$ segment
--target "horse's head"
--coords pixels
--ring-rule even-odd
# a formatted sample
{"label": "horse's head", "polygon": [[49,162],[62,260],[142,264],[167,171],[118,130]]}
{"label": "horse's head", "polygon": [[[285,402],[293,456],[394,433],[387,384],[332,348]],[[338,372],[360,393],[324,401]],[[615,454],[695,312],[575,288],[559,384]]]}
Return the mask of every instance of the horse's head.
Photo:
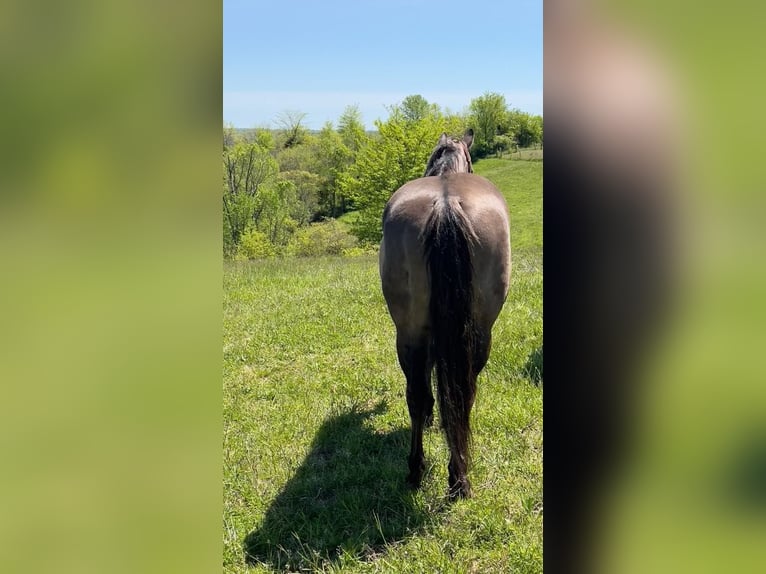
{"label": "horse's head", "polygon": [[473,141],[473,130],[469,128],[460,140],[449,138],[446,133],[442,134],[428,161],[424,176],[430,176],[441,175],[449,173],[473,173],[470,153],[469,150]]}

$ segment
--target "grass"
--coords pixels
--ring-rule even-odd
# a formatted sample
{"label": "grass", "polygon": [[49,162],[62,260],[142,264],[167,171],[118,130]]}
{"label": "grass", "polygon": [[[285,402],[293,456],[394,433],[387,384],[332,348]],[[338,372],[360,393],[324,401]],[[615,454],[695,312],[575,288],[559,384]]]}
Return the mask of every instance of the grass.
{"label": "grass", "polygon": [[482,160],[475,170],[496,182],[507,195],[513,220],[514,268],[510,296],[495,327],[493,353],[481,377],[472,419],[474,434],[472,479],[475,498],[450,505],[445,501],[447,449],[436,424],[424,439],[429,469],[421,490],[413,492],[405,487],[409,433],[404,380],[396,358],[393,327],[380,291],[376,257],[292,259],[227,263],[224,270],[224,521],[224,572],[318,571],[341,572],[542,572],[542,392],[534,379],[542,342],[541,162]]}
{"label": "grass", "polygon": [[532,161],[511,161],[504,159],[487,158],[476,162],[474,166],[475,172],[489,179],[504,192],[511,217],[512,248],[513,254],[542,255],[542,162]]}
{"label": "grass", "polygon": [[518,148],[517,150],[505,152],[502,156],[510,159],[539,161],[543,159],[543,150],[541,146],[540,148],[534,147],[530,147],[526,148]]}

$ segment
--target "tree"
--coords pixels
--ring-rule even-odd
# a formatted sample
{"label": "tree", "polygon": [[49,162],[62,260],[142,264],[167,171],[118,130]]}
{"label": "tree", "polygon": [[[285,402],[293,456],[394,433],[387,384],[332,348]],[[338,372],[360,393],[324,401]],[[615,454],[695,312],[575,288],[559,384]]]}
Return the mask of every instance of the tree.
{"label": "tree", "polygon": [[481,96],[472,100],[469,107],[470,113],[470,120],[475,130],[475,139],[472,151],[477,157],[482,157],[495,150],[494,140],[496,136],[506,134],[510,129],[507,105],[504,96],[500,94],[488,92]]}
{"label": "tree", "polygon": [[349,194],[359,209],[359,214],[352,225],[352,232],[363,242],[379,242],[382,235],[382,213],[386,203],[395,190],[407,182],[422,176],[428,159],[441,133],[445,131],[454,135],[454,118],[448,119],[436,114],[430,114],[414,122],[409,121],[400,113],[393,113],[386,122],[375,121],[380,137],[372,140],[361,150],[353,167],[349,173]]}
{"label": "tree", "polygon": [[[243,237],[248,236],[251,244],[259,237],[265,237],[273,246],[284,245],[301,221],[307,224],[309,217],[306,206],[310,204],[310,189],[304,190],[309,196],[302,198],[295,182],[306,183],[309,188],[313,174],[302,175],[302,172],[289,172],[285,175],[279,173],[278,163],[268,150],[255,143],[240,141],[223,151],[223,194],[224,246],[227,254],[231,255],[237,252]],[[253,245],[248,249],[253,253]]]}
{"label": "tree", "polygon": [[420,94],[406,96],[398,108],[406,122],[417,122],[431,115],[440,115],[439,105],[431,104],[426,100]]}
{"label": "tree", "polygon": [[344,145],[355,155],[363,146],[367,139],[367,136],[362,121],[362,117],[358,108],[355,104],[354,106],[347,106],[338,121],[338,132]]}
{"label": "tree", "polygon": [[234,127],[230,124],[225,124],[223,132],[223,148],[226,149],[233,146],[236,142],[238,138]]}
{"label": "tree", "polygon": [[389,108],[390,114],[386,121],[376,121],[377,133],[366,132],[358,106],[346,106],[335,129],[330,121],[317,133],[310,133],[303,124],[307,114],[288,110],[278,116],[280,129],[237,129],[230,125],[223,126],[223,229],[225,254],[252,257],[287,253],[297,231],[325,217],[335,218],[351,210],[359,211],[351,227],[354,234],[364,242],[373,243],[381,239],[381,216],[385,204],[395,190],[408,181],[422,176],[428,159],[441,133],[457,136],[472,126],[477,136],[470,153],[475,158],[492,153],[502,154],[517,144],[542,143],[542,117],[507,109],[504,96],[487,92],[471,102],[468,113],[459,114],[444,110],[415,93]]}
{"label": "tree", "polygon": [[267,129],[261,128],[256,128],[253,135],[252,142],[257,144],[263,149],[269,151],[273,151],[275,147],[274,137],[272,131]]}
{"label": "tree", "polygon": [[282,139],[281,146],[287,148],[301,144],[307,134],[307,130],[302,124],[307,114],[305,113],[293,110],[286,110],[277,115],[277,123],[282,129]]}
{"label": "tree", "polygon": [[280,172],[279,178],[292,183],[295,189],[295,199],[297,200],[290,212],[290,216],[300,226],[306,225],[312,220],[319,209],[319,201],[322,179],[318,174],[307,171],[297,170],[299,171],[290,171]]}
{"label": "tree", "polygon": [[239,141],[223,151],[223,191],[224,245],[228,252],[235,248],[250,223],[256,223],[261,214],[260,195],[264,188],[275,181],[278,171],[277,163],[268,152],[256,144]]}
{"label": "tree", "polygon": [[502,157],[505,152],[510,150],[514,151],[517,146],[515,140],[509,135],[499,135],[494,137],[494,150],[498,157]]}
{"label": "tree", "polygon": [[538,120],[539,128],[540,141],[539,141],[541,149],[543,148],[544,132],[544,120],[543,116],[537,116]]}
{"label": "tree", "polygon": [[515,109],[509,112],[509,118],[514,139],[518,147],[529,147],[540,142],[542,138],[542,118]]}
{"label": "tree", "polygon": [[261,215],[258,220],[254,222],[256,229],[265,233],[272,244],[277,245],[285,245],[294,231],[298,226],[298,222],[291,216],[300,208],[295,184],[287,179],[277,178],[273,185],[265,187],[259,198],[258,204],[260,209]]}
{"label": "tree", "polygon": [[316,151],[314,138],[311,136],[306,136],[301,144],[283,148],[277,151],[275,155],[280,171],[305,171],[316,172],[318,160]]}

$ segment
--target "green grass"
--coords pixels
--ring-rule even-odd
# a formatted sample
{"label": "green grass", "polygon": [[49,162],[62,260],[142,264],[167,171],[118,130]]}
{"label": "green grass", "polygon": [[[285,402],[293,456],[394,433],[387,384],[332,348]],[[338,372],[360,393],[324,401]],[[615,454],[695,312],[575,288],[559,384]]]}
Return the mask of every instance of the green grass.
{"label": "green grass", "polygon": [[503,157],[505,158],[517,160],[530,160],[539,161],[543,159],[543,148],[529,147],[527,148],[520,148],[514,151],[508,151],[503,153]]}
{"label": "green grass", "polygon": [[[396,358],[393,327],[380,290],[376,257],[289,259],[225,264],[224,274],[224,571],[229,572],[311,571],[378,572],[542,572],[542,392],[530,377],[542,345],[541,163],[483,159],[476,171],[495,181],[509,199],[513,224],[514,268],[510,295],[494,330],[494,344],[489,363],[481,375],[472,420],[474,434],[472,480],[475,498],[450,505],[445,501],[447,449],[437,425],[424,436],[428,470],[422,489],[413,493],[405,487],[409,433],[404,380]],[[244,548],[253,556],[246,561]]]}
{"label": "green grass", "polygon": [[491,180],[505,195],[511,219],[512,250],[514,254],[542,254],[542,162],[532,161],[511,161],[504,159],[487,158],[476,162],[474,166],[475,172]]}

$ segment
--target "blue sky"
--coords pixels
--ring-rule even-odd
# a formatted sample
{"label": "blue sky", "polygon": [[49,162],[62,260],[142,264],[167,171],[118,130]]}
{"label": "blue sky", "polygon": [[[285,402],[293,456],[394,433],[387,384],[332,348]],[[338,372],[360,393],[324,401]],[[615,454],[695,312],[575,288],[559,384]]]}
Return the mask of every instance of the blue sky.
{"label": "blue sky", "polygon": [[223,121],[238,127],[276,126],[277,115],[288,110],[305,113],[304,126],[318,130],[327,120],[335,122],[347,105],[358,105],[367,128],[373,128],[373,120],[387,118],[386,106],[397,104],[407,95],[419,94],[432,103],[460,112],[474,99],[486,92],[502,93],[510,107],[542,115],[543,61],[542,0],[441,0],[250,0],[224,0]]}

